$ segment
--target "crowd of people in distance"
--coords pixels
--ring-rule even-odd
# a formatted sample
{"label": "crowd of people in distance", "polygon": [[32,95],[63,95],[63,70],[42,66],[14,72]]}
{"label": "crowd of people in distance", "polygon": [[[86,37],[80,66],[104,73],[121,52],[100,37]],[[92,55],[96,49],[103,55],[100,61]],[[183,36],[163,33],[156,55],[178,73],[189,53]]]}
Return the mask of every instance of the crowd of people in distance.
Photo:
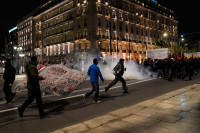
{"label": "crowd of people in distance", "polygon": [[143,67],[148,69],[152,72],[155,73],[158,78],[161,77],[164,79],[168,79],[168,81],[171,81],[176,78],[177,79],[181,79],[185,80],[185,79],[188,75],[188,79],[191,80],[193,75],[198,73],[200,68],[200,58],[167,58],[165,59],[154,59],[156,60],[149,59],[145,59],[144,64],[143,62]]}

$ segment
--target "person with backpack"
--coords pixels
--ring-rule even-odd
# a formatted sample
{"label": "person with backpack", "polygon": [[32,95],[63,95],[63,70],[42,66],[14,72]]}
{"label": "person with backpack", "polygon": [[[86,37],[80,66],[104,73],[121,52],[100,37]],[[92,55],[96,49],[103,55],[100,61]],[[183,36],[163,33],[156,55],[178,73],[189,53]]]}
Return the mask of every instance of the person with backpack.
{"label": "person with backpack", "polygon": [[15,76],[16,72],[15,68],[11,65],[11,63],[10,59],[6,59],[5,62],[5,70],[3,75],[3,79],[5,80],[3,88],[3,90],[5,94],[6,102],[7,100],[6,104],[10,103],[16,94],[17,93],[13,93],[12,94],[11,89],[15,80]]}
{"label": "person with backpack", "polygon": [[106,87],[105,86],[105,90],[106,94],[110,87],[111,88],[113,86],[119,81],[122,83],[123,91],[123,93],[128,93],[128,89],[126,85],[126,82],[122,76],[123,76],[124,72],[125,70],[126,72],[126,68],[124,66],[124,59],[121,58],[118,63],[114,68],[113,71],[115,72],[113,74],[115,75],[115,79]]}
{"label": "person with backpack", "polygon": [[41,95],[40,84],[39,85],[39,80],[44,80],[44,78],[38,75],[38,70],[36,66],[37,66],[37,58],[36,56],[32,56],[31,58],[31,62],[29,62],[26,66],[27,83],[28,95],[28,97],[26,101],[19,107],[18,108],[18,112],[20,117],[23,117],[23,113],[26,108],[34,101],[35,98],[36,102],[39,112],[40,117],[41,119],[47,114],[44,111]]}

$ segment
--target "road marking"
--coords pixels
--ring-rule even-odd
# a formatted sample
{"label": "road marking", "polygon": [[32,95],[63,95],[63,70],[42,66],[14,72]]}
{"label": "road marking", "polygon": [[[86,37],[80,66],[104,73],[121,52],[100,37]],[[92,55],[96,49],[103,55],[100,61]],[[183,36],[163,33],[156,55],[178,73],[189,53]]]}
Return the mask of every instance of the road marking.
{"label": "road marking", "polygon": [[[127,84],[127,86],[130,86],[131,85],[140,83],[150,81],[158,78],[150,78],[152,79],[148,79],[136,82]],[[60,99],[56,99],[55,101],[68,99],[73,98],[79,97],[84,95],[83,94],[79,94],[77,95],[72,96],[68,97],[65,97]],[[114,86],[116,87],[111,87],[110,90],[117,88],[123,87],[121,86]],[[104,88],[103,90],[99,90],[100,92],[105,91]]]}
{"label": "road marking", "polygon": [[[83,94],[79,94],[77,95],[71,96],[57,99],[49,101],[51,102],[55,101],[54,102],[56,101],[69,99],[78,97],[83,96]],[[152,79],[148,79],[140,81],[139,81],[132,83],[127,84],[127,86],[128,86],[140,83],[150,81],[158,78],[150,78]],[[5,110],[0,110],[0,113],[2,113],[10,111],[16,110],[19,108],[17,107],[13,107],[15,108],[3,109]],[[122,87],[123,86],[116,86],[111,88],[110,89],[110,90]],[[101,91],[99,92],[106,91],[104,89],[98,91]]]}
{"label": "road marking", "polygon": [[15,107],[13,108],[2,110],[0,110],[0,113],[6,112],[18,109],[19,108]]}

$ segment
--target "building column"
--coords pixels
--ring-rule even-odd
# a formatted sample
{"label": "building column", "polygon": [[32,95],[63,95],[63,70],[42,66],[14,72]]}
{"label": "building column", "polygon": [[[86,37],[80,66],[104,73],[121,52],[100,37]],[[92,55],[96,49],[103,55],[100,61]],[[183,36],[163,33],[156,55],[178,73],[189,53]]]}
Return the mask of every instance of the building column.
{"label": "building column", "polygon": [[94,55],[99,54],[100,52],[98,48],[97,47],[96,42],[97,44],[96,40],[97,22],[97,18],[96,1],[94,0],[88,0],[88,18],[87,16],[88,20],[88,36],[90,43],[90,48],[88,49],[88,53]]}

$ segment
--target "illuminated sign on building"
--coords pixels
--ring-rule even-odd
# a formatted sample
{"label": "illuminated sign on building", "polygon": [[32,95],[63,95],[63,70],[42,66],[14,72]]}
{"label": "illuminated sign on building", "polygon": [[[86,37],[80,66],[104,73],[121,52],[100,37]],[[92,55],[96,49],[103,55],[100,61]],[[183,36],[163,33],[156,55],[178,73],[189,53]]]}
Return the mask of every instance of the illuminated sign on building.
{"label": "illuminated sign on building", "polygon": [[151,0],[156,3],[158,2],[155,0]]}
{"label": "illuminated sign on building", "polygon": [[10,33],[18,28],[16,27],[15,27],[11,29],[10,28],[9,33]]}

